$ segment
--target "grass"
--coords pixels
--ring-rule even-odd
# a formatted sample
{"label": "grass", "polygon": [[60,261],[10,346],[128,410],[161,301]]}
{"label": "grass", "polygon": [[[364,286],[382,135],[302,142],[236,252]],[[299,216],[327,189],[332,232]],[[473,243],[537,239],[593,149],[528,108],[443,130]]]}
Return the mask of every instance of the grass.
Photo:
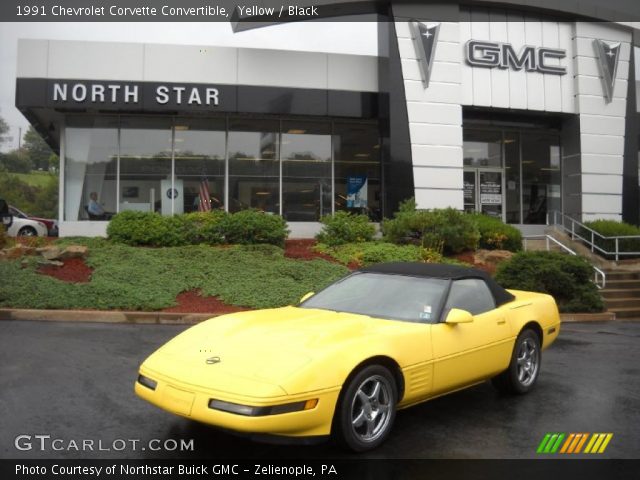
{"label": "grass", "polygon": [[203,295],[215,295],[227,304],[258,308],[276,307],[295,303],[307,292],[316,291],[348,273],[345,267],[322,260],[302,261],[285,258],[281,248],[268,245],[250,246],[214,247],[202,245],[156,249],[133,247],[111,243],[102,239],[66,239],[59,240],[60,244],[79,243],[88,245],[90,253],[86,263],[94,269],[91,282],[83,284],[71,284],[36,273],[37,261],[30,257],[24,266],[20,260],[0,262],[0,307],[51,309],[112,309],[152,311],[175,305],[175,297],[182,291],[199,288]]}
{"label": "grass", "polygon": [[48,184],[49,180],[53,175],[51,173],[42,171],[33,171],[29,173],[12,173],[12,175],[31,186],[39,188],[43,188]]}

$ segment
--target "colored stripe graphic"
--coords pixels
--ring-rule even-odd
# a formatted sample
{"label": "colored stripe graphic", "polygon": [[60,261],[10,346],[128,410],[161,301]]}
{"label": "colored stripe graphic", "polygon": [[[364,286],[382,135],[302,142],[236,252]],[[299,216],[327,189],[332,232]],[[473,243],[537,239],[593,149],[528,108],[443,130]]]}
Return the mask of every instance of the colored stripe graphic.
{"label": "colored stripe graphic", "polygon": [[585,454],[586,453],[596,454],[603,453],[614,435],[611,433],[594,433],[585,450]]}
{"label": "colored stripe graphic", "polygon": [[542,454],[578,454],[582,453],[591,454],[600,454],[605,451],[613,436],[613,433],[570,433],[568,434],[555,432],[551,432],[545,434],[537,449],[537,453]]}
{"label": "colored stripe graphic", "polygon": [[545,447],[549,440],[551,436],[550,432],[549,434],[548,432],[543,438],[537,449],[537,453],[543,453]]}
{"label": "colored stripe graphic", "polygon": [[565,433],[547,433],[543,438],[537,449],[537,453],[556,453],[562,442],[565,437]]}

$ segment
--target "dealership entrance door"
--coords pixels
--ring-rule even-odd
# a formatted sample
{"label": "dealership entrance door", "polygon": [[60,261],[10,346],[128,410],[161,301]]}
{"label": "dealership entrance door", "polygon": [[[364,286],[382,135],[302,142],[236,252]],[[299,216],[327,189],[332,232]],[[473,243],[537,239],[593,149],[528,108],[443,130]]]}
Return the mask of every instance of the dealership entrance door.
{"label": "dealership entrance door", "polygon": [[484,169],[475,168],[464,170],[464,210],[471,212],[480,212],[495,217],[499,218],[504,221],[504,177],[502,169]]}

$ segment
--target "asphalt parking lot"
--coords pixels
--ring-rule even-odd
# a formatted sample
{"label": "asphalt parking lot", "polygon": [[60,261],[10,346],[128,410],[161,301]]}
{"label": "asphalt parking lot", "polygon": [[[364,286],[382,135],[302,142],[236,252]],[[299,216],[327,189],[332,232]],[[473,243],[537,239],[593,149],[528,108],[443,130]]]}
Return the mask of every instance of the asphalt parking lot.
{"label": "asphalt parking lot", "polygon": [[[245,458],[338,458],[348,456],[328,443],[314,446],[277,445],[258,443],[168,414],[138,399],[132,391],[138,365],[151,351],[186,327],[155,325],[116,325],[83,323],[15,322],[3,321],[0,325],[0,458]],[[541,375],[535,391],[523,397],[500,397],[488,383],[399,412],[391,438],[380,448],[365,455],[371,458],[533,458],[537,447],[546,432],[612,432],[614,436],[602,458],[638,458],[640,450],[640,322],[610,322],[585,324],[564,324],[558,342],[544,353]],[[167,440],[169,449],[181,440],[193,440],[193,451],[155,451],[142,447],[154,439],[156,448]],[[93,449],[82,451],[82,441],[93,440]],[[21,441],[22,451],[15,447],[15,438],[27,434]],[[35,435],[50,435],[49,439],[38,440]],[[61,440],[54,445],[62,450],[52,449],[53,439]],[[123,450],[117,440],[127,441]],[[139,441],[133,449],[130,439]]]}

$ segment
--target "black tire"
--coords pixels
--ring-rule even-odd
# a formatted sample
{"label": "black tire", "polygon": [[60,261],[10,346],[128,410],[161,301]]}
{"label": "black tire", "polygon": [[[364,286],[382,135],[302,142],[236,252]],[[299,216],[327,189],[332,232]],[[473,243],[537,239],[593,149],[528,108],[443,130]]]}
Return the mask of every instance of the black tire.
{"label": "black tire", "polygon": [[508,369],[499,375],[493,378],[492,382],[495,388],[502,393],[509,394],[524,394],[533,389],[539,375],[542,360],[540,344],[540,339],[535,331],[528,329],[524,329],[519,335],[516,340]]}
{"label": "black tire", "polygon": [[27,236],[29,237],[34,236],[38,236],[37,232],[34,228],[29,226],[26,226],[21,228],[18,232],[18,236]]}
{"label": "black tire", "polygon": [[393,426],[396,414],[396,406],[398,394],[396,382],[392,373],[385,367],[378,365],[369,365],[360,371],[344,386],[336,407],[334,418],[333,432],[337,443],[343,447],[356,452],[362,452],[376,448],[386,440]]}

